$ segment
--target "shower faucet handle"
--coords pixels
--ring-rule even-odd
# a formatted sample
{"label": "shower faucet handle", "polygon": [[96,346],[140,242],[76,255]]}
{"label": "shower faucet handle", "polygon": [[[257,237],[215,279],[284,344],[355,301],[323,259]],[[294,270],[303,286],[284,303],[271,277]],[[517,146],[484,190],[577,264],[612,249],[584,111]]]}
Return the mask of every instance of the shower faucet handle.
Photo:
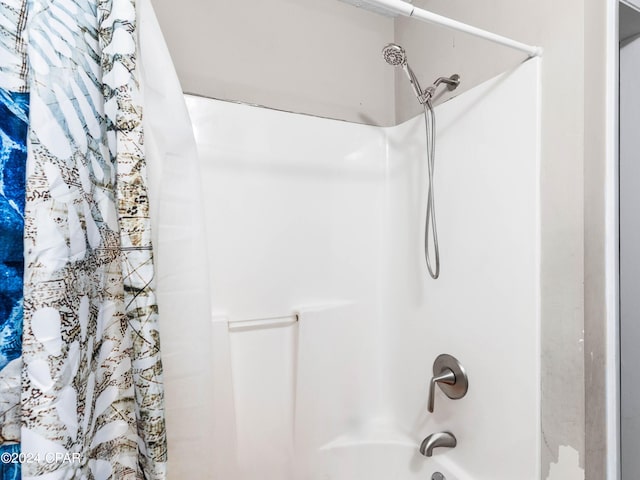
{"label": "shower faucet handle", "polygon": [[438,384],[455,385],[456,381],[456,377],[453,371],[446,367],[440,374],[433,376],[430,382],[428,404],[428,410],[430,413],[434,413],[435,391],[435,385]]}
{"label": "shower faucet handle", "polygon": [[441,354],[435,360],[433,366],[433,376],[430,382],[428,401],[428,411],[433,414],[435,399],[435,386],[438,385],[448,398],[455,399],[459,399],[465,396],[468,390],[468,378],[465,369],[455,357],[447,354]]}

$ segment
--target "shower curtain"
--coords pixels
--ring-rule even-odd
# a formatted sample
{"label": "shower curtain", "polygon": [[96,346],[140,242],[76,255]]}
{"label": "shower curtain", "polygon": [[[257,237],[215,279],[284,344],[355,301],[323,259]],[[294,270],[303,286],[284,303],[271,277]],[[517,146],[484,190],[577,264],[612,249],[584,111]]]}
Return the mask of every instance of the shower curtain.
{"label": "shower curtain", "polygon": [[164,479],[167,455],[163,405],[163,388],[147,188],[141,98],[138,78],[136,8],[134,0],[0,0],[0,463],[0,479],[29,478]]}

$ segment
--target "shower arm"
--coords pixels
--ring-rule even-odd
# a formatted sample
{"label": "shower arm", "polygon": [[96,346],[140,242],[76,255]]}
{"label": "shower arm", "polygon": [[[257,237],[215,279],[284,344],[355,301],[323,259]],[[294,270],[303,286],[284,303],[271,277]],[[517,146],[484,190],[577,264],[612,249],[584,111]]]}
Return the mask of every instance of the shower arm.
{"label": "shower arm", "polygon": [[421,104],[425,104],[431,100],[435,94],[437,87],[441,84],[446,84],[449,91],[453,91],[459,86],[460,82],[460,76],[457,74],[455,74],[450,77],[440,77],[430,86],[418,97]]}
{"label": "shower arm", "polygon": [[455,74],[450,77],[440,77],[434,82],[433,86],[436,87],[440,85],[441,83],[445,83],[448,87],[449,90],[454,90],[459,85],[460,81],[460,76],[456,74]]}

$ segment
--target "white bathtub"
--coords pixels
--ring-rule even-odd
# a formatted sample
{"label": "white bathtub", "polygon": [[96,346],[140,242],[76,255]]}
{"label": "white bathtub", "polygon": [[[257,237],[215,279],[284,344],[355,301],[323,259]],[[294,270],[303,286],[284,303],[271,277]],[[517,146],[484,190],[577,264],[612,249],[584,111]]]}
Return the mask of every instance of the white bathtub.
{"label": "white bathtub", "polygon": [[447,456],[447,451],[435,452],[431,458],[425,457],[418,452],[418,443],[393,441],[394,442],[378,442],[339,444],[323,447],[318,454],[315,473],[295,478],[314,480],[351,480],[356,479],[379,480],[430,480],[435,472],[441,472],[446,480],[474,480],[471,476]]}

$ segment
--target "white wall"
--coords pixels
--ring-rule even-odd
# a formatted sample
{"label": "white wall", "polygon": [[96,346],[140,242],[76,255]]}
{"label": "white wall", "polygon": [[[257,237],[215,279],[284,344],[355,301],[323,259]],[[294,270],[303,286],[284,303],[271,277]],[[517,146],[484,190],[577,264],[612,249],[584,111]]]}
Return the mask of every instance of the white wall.
{"label": "white wall", "polygon": [[381,58],[380,51],[385,44],[393,40],[393,19],[362,11],[335,0],[241,0],[226,1],[192,0],[188,2],[176,2],[172,0],[152,0],[160,21],[179,75],[184,91],[217,98],[263,105],[288,111],[307,113],[374,125],[389,125],[393,123],[393,71]]}
{"label": "white wall", "polygon": [[616,377],[618,369],[617,356],[618,331],[614,325],[618,301],[616,289],[617,275],[615,260],[617,245],[617,139],[618,41],[616,29],[618,21],[617,0],[608,0],[604,2],[585,2],[584,73],[585,82],[584,97],[584,290],[585,399],[585,463],[587,479],[617,478],[619,433],[617,429],[615,412],[610,412],[609,407],[618,409]]}
{"label": "white wall", "polygon": [[[202,162],[214,325],[215,362],[214,444],[211,449],[212,478],[278,480],[289,479],[382,480],[394,475],[419,480],[439,470],[452,480],[538,478],[539,459],[538,242],[538,61],[533,61],[438,107],[437,199],[442,251],[442,277],[436,283],[426,277],[421,249],[425,194],[424,133],[420,119],[387,129],[290,114],[194,97],[187,97]],[[471,385],[468,397],[455,403],[438,394],[435,415],[426,414],[426,390],[433,360],[443,350],[458,356],[469,370]],[[449,429],[459,437],[459,447],[425,460],[416,450],[425,435]],[[240,324],[229,331],[228,321],[278,318],[275,325]],[[497,430],[508,432],[509,445],[488,442]],[[495,389],[504,374],[510,389]],[[286,321],[296,311],[298,324]]]}

